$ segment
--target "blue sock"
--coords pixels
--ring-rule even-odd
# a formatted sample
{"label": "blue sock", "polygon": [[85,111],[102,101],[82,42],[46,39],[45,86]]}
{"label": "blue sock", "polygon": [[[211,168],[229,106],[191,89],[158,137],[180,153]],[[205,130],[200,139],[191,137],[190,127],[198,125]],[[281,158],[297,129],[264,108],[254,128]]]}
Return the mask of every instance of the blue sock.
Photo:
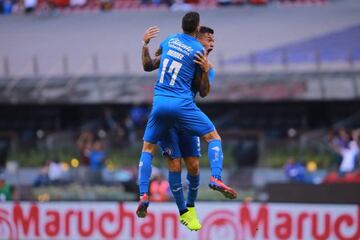
{"label": "blue sock", "polygon": [[139,167],[138,176],[139,187],[140,195],[143,195],[144,193],[148,194],[149,188],[149,184],[151,175],[152,167],[152,161],[153,157],[151,153],[147,152],[142,152],[140,159]]}
{"label": "blue sock", "polygon": [[188,186],[187,207],[194,207],[197,196],[199,185],[200,178],[199,174],[195,176],[190,176],[192,175],[187,174]]}
{"label": "blue sock", "polygon": [[171,191],[175,199],[175,200],[180,213],[187,209],[186,207],[184,198],[182,185],[181,180],[181,172],[173,172],[169,171],[169,183]]}
{"label": "blue sock", "polygon": [[218,179],[221,178],[222,169],[223,161],[223,155],[221,141],[216,139],[215,140],[211,140],[208,145],[208,157],[210,165],[211,171],[212,176],[218,178]]}

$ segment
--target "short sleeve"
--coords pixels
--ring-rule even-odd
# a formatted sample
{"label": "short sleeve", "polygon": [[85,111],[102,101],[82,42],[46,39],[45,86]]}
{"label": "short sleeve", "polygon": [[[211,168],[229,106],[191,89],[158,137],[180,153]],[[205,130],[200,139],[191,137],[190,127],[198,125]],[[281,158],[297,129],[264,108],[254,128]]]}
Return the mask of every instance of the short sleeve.
{"label": "short sleeve", "polygon": [[163,40],[160,44],[159,48],[162,49],[164,48],[171,38],[173,36],[169,36]]}
{"label": "short sleeve", "polygon": [[163,48],[167,41],[167,39],[166,39],[162,41],[159,46],[160,49],[164,49]]}

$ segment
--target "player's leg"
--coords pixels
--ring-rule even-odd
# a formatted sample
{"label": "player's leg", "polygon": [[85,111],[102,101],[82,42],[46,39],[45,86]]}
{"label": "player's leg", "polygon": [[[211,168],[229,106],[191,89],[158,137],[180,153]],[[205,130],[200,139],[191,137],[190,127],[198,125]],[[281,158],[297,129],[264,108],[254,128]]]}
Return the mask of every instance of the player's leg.
{"label": "player's leg", "polygon": [[188,192],[186,204],[187,208],[191,208],[195,207],[195,202],[197,198],[199,185],[200,181],[199,166],[199,158],[197,157],[185,157],[184,160],[187,170],[187,177],[186,175],[188,186]]}
{"label": "player's leg", "polygon": [[219,135],[216,130],[215,130],[202,136],[202,139],[208,143],[208,157],[211,169],[211,175],[216,178],[221,178],[222,173],[223,157],[222,146],[221,139]]}
{"label": "player's leg", "polygon": [[188,208],[194,211],[195,201],[196,201],[199,185],[200,178],[199,169],[199,157],[201,156],[200,149],[200,139],[198,136],[194,136],[190,134],[183,131],[179,131],[178,136],[179,134],[179,141],[181,153],[183,157],[187,170],[187,181],[188,185],[187,206]]}
{"label": "player's leg", "polygon": [[189,210],[187,210],[183,192],[183,188],[181,178],[181,158],[177,158],[173,159],[166,155],[165,154],[165,159],[167,160],[169,172],[169,182],[170,188],[174,198],[179,211],[180,216],[181,215],[187,212]]}
{"label": "player's leg", "polygon": [[179,132],[179,140],[181,152],[185,162],[187,170],[188,193],[187,198],[187,205],[186,205],[189,210],[190,214],[193,218],[198,219],[197,214],[195,208],[195,202],[197,197],[200,179],[199,170],[199,157],[201,156],[200,149],[200,138],[197,136],[193,136],[188,133],[184,132]]}
{"label": "player's leg", "polygon": [[220,192],[227,198],[233,199],[237,197],[236,191],[227,186],[222,182],[221,177],[223,158],[222,146],[221,139],[215,128],[215,127],[208,117],[193,103],[192,106],[189,104],[185,106],[180,117],[180,123],[181,127],[195,135],[200,136],[208,143],[208,158],[212,174],[209,185],[210,189],[216,190]]}
{"label": "player's leg", "polygon": [[180,214],[180,222],[184,225],[190,230],[194,230],[196,231],[201,229],[202,227],[196,215],[194,208],[190,209],[186,207],[184,198],[183,193],[181,181],[181,158],[172,159],[170,156],[166,156],[168,164],[169,170],[169,182],[171,186],[171,190],[178,206]]}
{"label": "player's leg", "polygon": [[148,142],[144,141],[141,155],[140,160],[138,173],[139,191],[140,198],[137,210],[136,212],[138,217],[142,218],[146,216],[147,214],[147,209],[149,205],[149,194],[148,196],[150,178],[152,169],[152,160],[156,150],[156,145]]}
{"label": "player's leg", "polygon": [[168,180],[169,180],[170,189],[173,195],[179,211],[180,215],[186,212],[187,210],[185,202],[184,197],[181,179],[181,155],[180,150],[178,144],[178,137],[176,131],[172,128],[162,137],[158,143],[162,150],[162,153],[168,164],[169,176]]}
{"label": "player's leg", "polygon": [[139,164],[138,180],[139,186],[139,192],[140,198],[138,207],[136,212],[138,217],[142,218],[146,216],[149,203],[149,199],[148,195],[150,179],[152,167],[152,160],[156,150],[156,145],[158,141],[165,132],[169,129],[168,125],[171,120],[171,116],[169,117],[163,114],[167,110],[159,104],[154,101],[153,107],[148,120],[143,138],[144,142]]}
{"label": "player's leg", "polygon": [[206,134],[202,137],[208,144],[208,157],[211,169],[211,176],[209,184],[209,187],[214,190],[221,192],[225,197],[231,199],[236,199],[237,195],[236,191],[225,184],[223,182],[221,178],[222,173],[223,159],[222,143],[219,135],[216,130]]}
{"label": "player's leg", "polygon": [[187,208],[185,203],[182,185],[181,178],[181,156],[179,147],[178,142],[178,137],[175,130],[173,129],[158,142],[163,151],[163,155],[166,160],[168,164],[169,174],[169,185],[177,205],[179,211],[180,217],[180,222],[184,225],[191,230],[198,230],[202,228],[197,218],[192,214],[190,212]]}
{"label": "player's leg", "polygon": [[197,214],[195,207],[195,202],[197,198],[200,181],[199,166],[199,159],[200,158],[192,156],[194,157],[186,157],[185,156],[184,161],[186,165],[188,173],[187,174],[188,192],[187,199],[187,203],[186,205],[189,211],[189,213],[193,218],[198,219]]}

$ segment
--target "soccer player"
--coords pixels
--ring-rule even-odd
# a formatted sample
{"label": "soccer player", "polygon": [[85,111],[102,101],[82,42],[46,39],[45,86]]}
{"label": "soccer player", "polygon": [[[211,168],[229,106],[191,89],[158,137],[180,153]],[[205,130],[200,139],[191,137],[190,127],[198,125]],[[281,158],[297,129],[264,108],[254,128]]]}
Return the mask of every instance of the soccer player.
{"label": "soccer player", "polygon": [[[195,209],[195,203],[197,196],[199,185],[200,176],[199,175],[199,157],[201,156],[200,151],[200,140],[198,136],[194,136],[184,131],[179,130],[177,127],[174,127],[158,142],[163,152],[163,155],[168,162],[169,172],[169,176],[172,174],[181,174],[181,158],[183,158],[187,169],[188,194],[187,196],[186,207],[193,216],[197,219],[197,215]],[[208,27],[202,26],[196,36],[197,40],[203,45],[206,51],[207,55],[214,49],[214,30]],[[215,71],[212,65],[210,63],[209,77],[210,85],[213,80],[215,75]],[[183,196],[180,196],[180,199],[176,199],[177,204],[180,212],[185,204],[183,201]],[[198,90],[196,87],[193,87],[194,95],[195,96]],[[174,198],[179,198],[178,193]],[[205,96],[207,92],[201,94]]]}
{"label": "soccer player", "polygon": [[[194,103],[192,87],[193,81],[195,75],[201,75],[196,79],[200,79],[198,86],[200,90],[200,94],[206,90],[208,81],[208,74],[210,67],[204,54],[203,46],[195,39],[195,35],[198,31],[200,20],[199,14],[195,12],[189,12],[182,18],[182,25],[183,33],[169,36],[161,43],[160,48],[157,52],[157,55],[161,55],[160,61],[151,59],[147,46],[151,38],[156,37],[159,31],[156,27],[149,30],[150,38],[144,39],[143,54],[142,56],[144,71],[151,71],[159,67],[158,78],[154,88],[154,94],[153,105],[145,131],[143,147],[139,165],[139,177],[140,199],[138,207],[136,212],[139,217],[146,217],[149,202],[148,193],[152,159],[155,152],[157,143],[175,124],[183,131],[187,131],[194,135],[201,136],[208,144],[208,155],[212,172],[212,176],[209,185],[213,188],[227,194],[232,198],[236,197],[236,192],[221,182],[222,160],[223,157],[220,137],[211,121]],[[180,219],[182,223],[192,230],[199,230],[201,226],[197,219],[185,206],[180,213]],[[174,197],[183,195],[180,174],[174,173],[169,176],[170,185]]]}
{"label": "soccer player", "polygon": [[[184,205],[197,220],[197,215],[195,209],[195,202],[197,195],[199,184],[199,168],[200,146],[200,140],[198,136],[194,136],[184,131],[178,131],[178,127],[174,127],[158,142],[163,152],[163,154],[168,163],[169,169],[169,176],[175,174],[181,174],[181,158],[184,158],[185,163],[188,170],[187,178],[188,182],[188,194],[185,206],[184,198],[180,191],[180,193],[174,195],[180,212],[185,209]],[[214,30],[208,27],[201,26],[199,31],[196,35],[196,39],[204,46],[207,55],[213,50],[214,44]],[[215,72],[212,66],[209,72],[209,78],[210,82],[214,79]],[[193,86],[194,98],[198,89]],[[204,96],[207,95],[207,91],[201,94]],[[181,186],[174,186],[178,188],[183,185],[180,182]]]}

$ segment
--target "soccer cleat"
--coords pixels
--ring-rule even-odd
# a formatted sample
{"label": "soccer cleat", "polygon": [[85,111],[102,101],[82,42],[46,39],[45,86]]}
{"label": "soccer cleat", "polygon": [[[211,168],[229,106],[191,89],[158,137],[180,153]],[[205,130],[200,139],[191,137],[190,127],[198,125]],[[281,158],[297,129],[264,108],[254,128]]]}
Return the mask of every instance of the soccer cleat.
{"label": "soccer cleat", "polygon": [[238,196],[237,195],[236,191],[229,187],[225,185],[222,181],[222,180],[216,178],[212,176],[210,179],[209,187],[214,190],[217,191],[218,191],[223,194],[226,198],[230,199],[234,199]]}
{"label": "soccer cleat", "polygon": [[147,194],[145,194],[141,196],[140,197],[139,203],[137,208],[136,213],[139,218],[145,218],[147,214],[147,209],[149,205],[149,198]]}
{"label": "soccer cleat", "polygon": [[194,208],[188,208],[188,210],[187,212],[180,215],[180,222],[188,228],[189,230],[194,231],[194,230],[197,231],[201,229],[202,227],[198,219]]}
{"label": "soccer cleat", "polygon": [[202,227],[198,219],[197,214],[195,208],[196,207],[189,207],[186,209],[188,209],[191,214],[191,215],[195,217],[199,223],[201,227],[200,228]]}

